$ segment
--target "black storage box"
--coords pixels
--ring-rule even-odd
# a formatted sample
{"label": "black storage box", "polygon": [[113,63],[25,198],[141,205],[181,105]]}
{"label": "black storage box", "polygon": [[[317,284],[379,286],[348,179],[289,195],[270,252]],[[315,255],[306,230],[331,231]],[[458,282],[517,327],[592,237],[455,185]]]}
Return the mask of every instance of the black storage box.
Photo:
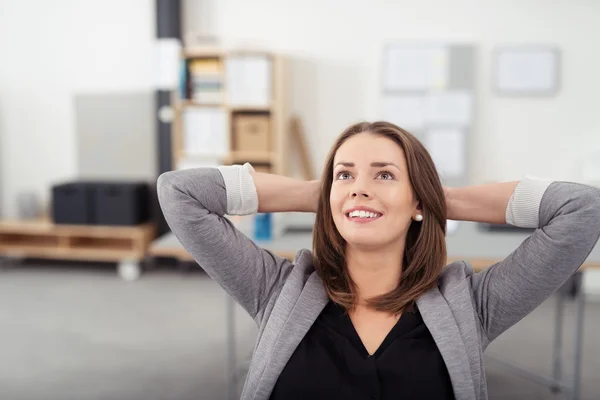
{"label": "black storage box", "polygon": [[94,195],[89,182],[72,182],[68,183],[58,184],[52,187],[52,216],[54,223],[61,224],[94,224],[94,218],[93,214],[94,204]]}
{"label": "black storage box", "polygon": [[92,218],[97,225],[136,225],[148,221],[150,214],[150,207],[149,188],[147,183],[141,182],[98,182],[93,185],[94,199],[92,213]]}

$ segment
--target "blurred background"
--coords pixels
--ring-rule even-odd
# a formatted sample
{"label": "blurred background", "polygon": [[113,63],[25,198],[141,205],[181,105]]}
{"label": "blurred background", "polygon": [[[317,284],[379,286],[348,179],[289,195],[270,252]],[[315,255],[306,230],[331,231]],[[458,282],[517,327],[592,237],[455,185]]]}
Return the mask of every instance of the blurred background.
{"label": "blurred background", "polygon": [[[347,125],[361,120],[387,119],[412,132],[428,147],[445,184],[457,186],[523,178],[527,175],[599,185],[600,181],[600,125],[597,96],[600,91],[600,2],[589,0],[382,1],[276,0],[0,0],[0,399],[238,399],[256,334],[254,323],[202,271],[168,230],[156,201],[156,177],[168,170],[249,162],[257,169],[305,179],[317,179],[332,142]],[[600,249],[595,248],[582,269],[562,290],[497,340],[488,350],[487,370],[490,399],[600,399],[600,305]],[[511,227],[450,222],[448,232],[448,257],[466,259],[479,269],[507,256],[532,232]],[[281,255],[292,258],[297,250],[311,247],[312,215],[290,214],[232,218],[241,231]]]}

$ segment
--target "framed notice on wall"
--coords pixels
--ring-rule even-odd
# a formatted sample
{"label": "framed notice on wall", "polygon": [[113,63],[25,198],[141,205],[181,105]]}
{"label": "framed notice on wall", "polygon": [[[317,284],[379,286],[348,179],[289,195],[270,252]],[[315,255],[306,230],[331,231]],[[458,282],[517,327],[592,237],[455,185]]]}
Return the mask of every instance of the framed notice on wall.
{"label": "framed notice on wall", "polygon": [[558,92],[560,79],[560,53],[557,48],[546,46],[507,46],[496,49],[494,56],[494,63],[493,86],[496,93],[500,95],[535,96],[552,96]]}
{"label": "framed notice on wall", "polygon": [[476,46],[467,44],[403,42],[393,42],[383,48],[381,101],[380,106],[381,118],[407,130],[423,143],[428,150],[437,168],[443,183],[448,186],[464,186],[468,184],[469,166],[469,149],[470,137],[474,134],[475,108],[474,78]]}

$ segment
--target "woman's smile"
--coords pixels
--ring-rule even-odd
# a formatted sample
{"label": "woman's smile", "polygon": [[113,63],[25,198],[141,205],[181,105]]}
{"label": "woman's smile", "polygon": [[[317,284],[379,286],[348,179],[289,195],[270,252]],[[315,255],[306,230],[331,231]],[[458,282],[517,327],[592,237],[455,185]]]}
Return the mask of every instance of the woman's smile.
{"label": "woman's smile", "polygon": [[368,207],[358,206],[360,207],[353,207],[349,209],[344,212],[346,219],[354,223],[358,223],[363,224],[373,222],[379,219],[383,216],[383,213]]}

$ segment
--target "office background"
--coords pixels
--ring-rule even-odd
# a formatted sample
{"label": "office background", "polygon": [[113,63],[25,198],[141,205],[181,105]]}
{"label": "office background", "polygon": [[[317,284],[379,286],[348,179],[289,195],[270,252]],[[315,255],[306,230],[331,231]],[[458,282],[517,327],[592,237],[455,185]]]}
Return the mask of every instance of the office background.
{"label": "office background", "polygon": [[[182,0],[181,9],[182,35],[218,37],[220,47],[247,46],[263,48],[290,57],[289,111],[301,118],[313,168],[319,173],[331,143],[344,127],[357,120],[381,118],[382,63],[385,45],[406,41],[471,45],[475,48],[473,128],[469,137],[469,184],[520,179],[524,174],[596,184],[600,183],[600,121],[597,117],[600,62],[600,3],[592,0],[568,0],[405,1],[300,1]],[[153,179],[157,167],[155,93],[156,2],[145,0],[54,0],[0,0],[0,215],[5,219],[19,216],[19,195],[31,193],[47,204],[52,183],[95,173],[103,158],[90,162],[95,154],[87,139],[101,123],[117,136],[127,126],[136,132],[136,151],[116,152],[103,171],[112,177]],[[4,290],[4,301],[15,305],[24,300],[29,279],[53,289],[40,297],[59,307],[68,307],[71,297],[96,289],[97,297],[84,304],[96,304],[109,293],[133,302],[136,296],[151,296],[164,290],[184,293],[173,305],[187,304],[185,311],[176,311],[172,324],[147,341],[148,348],[175,346],[181,357],[177,361],[194,367],[169,370],[201,383],[184,386],[173,373],[164,378],[163,393],[175,398],[214,398],[210,393],[224,393],[225,374],[211,374],[209,364],[224,368],[218,351],[205,364],[200,350],[191,346],[202,337],[183,333],[182,320],[200,335],[222,322],[220,292],[200,278],[197,286],[168,271],[143,277],[138,286],[113,286],[115,277],[68,263],[51,269],[37,264],[21,268],[26,274],[13,270],[0,277]],[[560,50],[559,91],[549,96],[501,96],[493,90],[494,50],[505,45],[548,45]],[[55,365],[41,363],[47,366],[15,383],[16,372],[3,371],[11,379],[6,398],[42,398],[44,390],[62,390],[68,386],[68,373],[59,380],[42,379]],[[529,385],[498,370],[490,381],[491,389],[523,384],[512,396],[548,396],[548,390]],[[167,311],[146,312],[137,304],[138,326],[129,319],[129,344],[134,347],[141,328],[153,330],[152,318],[163,318]],[[240,357],[251,348],[253,330],[249,321],[241,317],[238,335]],[[547,331],[536,331],[536,321],[551,320],[552,306],[545,307],[520,327],[543,339]],[[584,371],[583,398],[593,399],[594,362],[588,359]],[[584,286],[589,294],[600,294],[600,275],[591,270],[584,275]],[[87,394],[79,376],[80,398],[100,398],[109,383],[100,376],[93,381],[99,395]],[[54,308],[30,305],[27,311],[46,310],[46,326],[55,326]],[[591,296],[587,332],[596,324],[600,315]],[[217,348],[225,352],[223,335],[207,333]],[[506,349],[515,348],[519,334],[507,334]],[[117,340],[118,334],[106,327],[101,340]],[[293,154],[291,175],[299,175],[298,156]],[[587,342],[589,354],[598,354],[600,343]],[[124,389],[125,398],[135,398],[143,390]],[[155,359],[149,354],[130,353],[151,364]],[[119,119],[119,104],[129,105],[128,112]],[[24,389],[37,379],[40,392]],[[45,333],[28,331],[32,341]],[[532,362],[527,367],[544,370],[545,366]],[[152,305],[174,301],[160,297]],[[58,351],[69,342],[64,335]],[[202,304],[201,311],[189,305]],[[60,281],[73,283],[62,288]]]}

